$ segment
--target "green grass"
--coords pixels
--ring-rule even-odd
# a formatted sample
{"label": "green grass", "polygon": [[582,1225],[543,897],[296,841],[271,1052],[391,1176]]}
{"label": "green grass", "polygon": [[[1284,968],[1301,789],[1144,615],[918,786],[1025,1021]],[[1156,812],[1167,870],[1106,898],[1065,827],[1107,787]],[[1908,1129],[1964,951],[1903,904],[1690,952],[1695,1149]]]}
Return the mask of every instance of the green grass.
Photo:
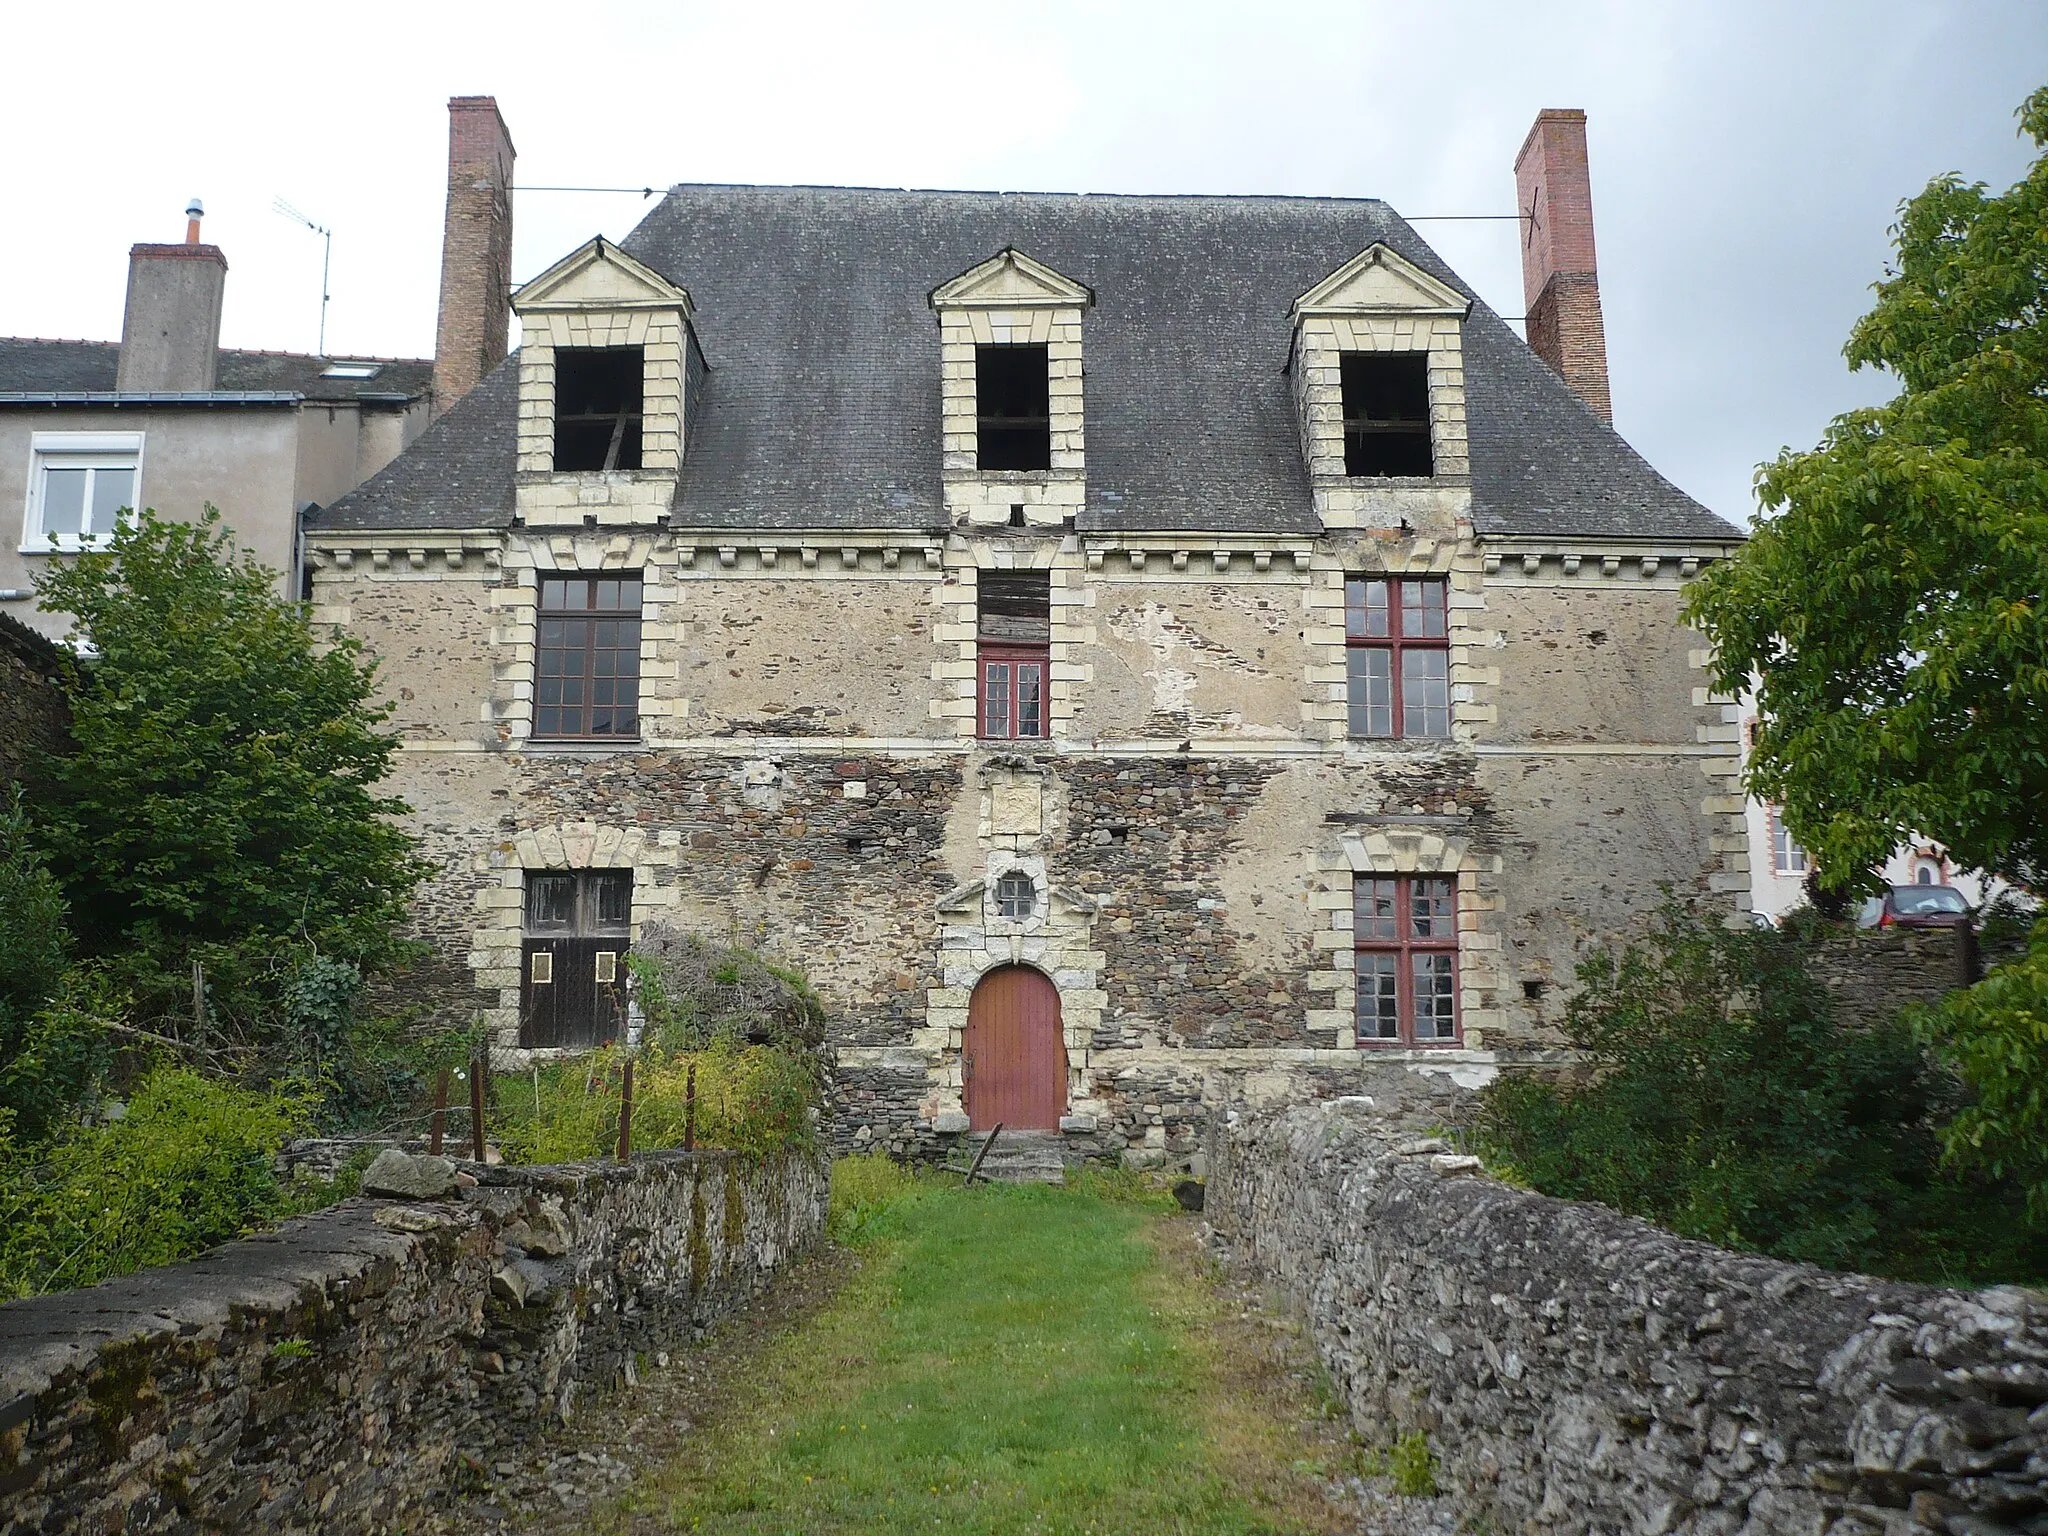
{"label": "green grass", "polygon": [[1279,1432],[1225,1382],[1205,1325],[1215,1301],[1191,1263],[1164,1264],[1146,1229],[1160,1219],[1137,1204],[1052,1188],[958,1188],[927,1180],[905,1185],[892,1200],[863,1187],[863,1267],[831,1306],[781,1343],[766,1362],[754,1404],[641,1487],[621,1515],[653,1516],[682,1530],[724,1533],[866,1532],[1251,1533],[1325,1529],[1319,1495],[1290,1464]]}

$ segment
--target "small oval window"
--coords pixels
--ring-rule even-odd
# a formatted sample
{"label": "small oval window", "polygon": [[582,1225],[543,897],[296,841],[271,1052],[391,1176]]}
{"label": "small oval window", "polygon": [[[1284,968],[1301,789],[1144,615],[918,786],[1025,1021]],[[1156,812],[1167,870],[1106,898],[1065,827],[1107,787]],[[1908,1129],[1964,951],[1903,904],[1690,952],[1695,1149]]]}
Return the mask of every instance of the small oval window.
{"label": "small oval window", "polygon": [[999,914],[1007,918],[1027,918],[1032,915],[1036,902],[1036,887],[1031,878],[1022,872],[1012,871],[999,877],[995,886],[995,898]]}

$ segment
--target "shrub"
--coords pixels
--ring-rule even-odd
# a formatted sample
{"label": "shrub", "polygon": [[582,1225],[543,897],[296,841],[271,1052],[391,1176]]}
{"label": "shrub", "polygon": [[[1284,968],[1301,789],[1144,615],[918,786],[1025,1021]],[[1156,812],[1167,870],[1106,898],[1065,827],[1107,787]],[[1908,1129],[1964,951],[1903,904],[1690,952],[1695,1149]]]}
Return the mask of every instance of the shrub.
{"label": "shrub", "polygon": [[72,1287],[193,1256],[294,1208],[275,1171],[275,1153],[307,1123],[307,1104],[301,1096],[255,1092],[210,1080],[184,1067],[158,1067],[143,1077],[116,1120],[75,1125],[41,1146],[26,1148],[16,1143],[4,1116],[0,1116],[0,1296],[15,1297]]}
{"label": "shrub", "polygon": [[1587,961],[1567,1011],[1566,1034],[1593,1061],[1593,1077],[1575,1087],[1522,1078],[1501,1079],[1485,1095],[1477,1136],[1488,1159],[1545,1194],[1598,1201],[1650,1219],[1684,1235],[1795,1260],[1931,1280],[2032,1278],[2048,1271],[2039,1230],[2029,1228],[2010,1184],[1942,1178],[1934,1126],[1953,1102],[1953,1089],[1902,1025],[1857,1031],[1836,1026],[1826,991],[1807,974],[1799,945],[1770,932],[1730,930],[1670,906],[1647,943]]}
{"label": "shrub", "polygon": [[[689,1070],[696,1066],[695,1145],[701,1149],[722,1148],[760,1155],[790,1147],[813,1148],[817,1137],[813,1114],[819,1098],[811,1063],[775,1046],[746,1046],[721,1038],[700,1050],[674,1051],[653,1046],[636,1056],[632,1145],[639,1151],[683,1146]],[[498,1114],[492,1129],[508,1158],[521,1163],[553,1163],[610,1155],[616,1151],[624,1064],[633,1053],[621,1045],[534,1070],[529,1077],[503,1076],[495,1083]]]}
{"label": "shrub", "polygon": [[1913,1009],[1908,1022],[1965,1084],[1971,1097],[1940,1131],[1944,1150],[1952,1166],[2023,1184],[2032,1218],[2048,1227],[2048,918],[2035,924],[2026,955],[1993,970],[1975,986],[1949,994],[1939,1004]]}

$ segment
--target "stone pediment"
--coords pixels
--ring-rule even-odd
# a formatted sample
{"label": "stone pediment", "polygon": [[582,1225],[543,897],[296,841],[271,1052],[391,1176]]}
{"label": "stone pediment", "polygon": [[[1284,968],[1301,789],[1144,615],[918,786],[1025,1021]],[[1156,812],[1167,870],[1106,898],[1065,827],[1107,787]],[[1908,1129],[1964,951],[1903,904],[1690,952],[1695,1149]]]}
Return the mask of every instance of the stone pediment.
{"label": "stone pediment", "polygon": [[547,310],[681,309],[687,314],[692,309],[689,293],[599,235],[522,286],[514,294],[511,308],[520,313]]}
{"label": "stone pediment", "polygon": [[1291,315],[1339,313],[1399,313],[1464,318],[1470,310],[1469,299],[1382,244],[1376,244],[1357,255],[1295,300]]}
{"label": "stone pediment", "polygon": [[937,901],[937,910],[943,914],[979,913],[987,883],[984,879],[976,879],[945,894]]}
{"label": "stone pediment", "polygon": [[1018,308],[1054,306],[1087,308],[1095,302],[1092,290],[1008,246],[993,257],[934,289],[928,297],[933,308],[979,306]]}

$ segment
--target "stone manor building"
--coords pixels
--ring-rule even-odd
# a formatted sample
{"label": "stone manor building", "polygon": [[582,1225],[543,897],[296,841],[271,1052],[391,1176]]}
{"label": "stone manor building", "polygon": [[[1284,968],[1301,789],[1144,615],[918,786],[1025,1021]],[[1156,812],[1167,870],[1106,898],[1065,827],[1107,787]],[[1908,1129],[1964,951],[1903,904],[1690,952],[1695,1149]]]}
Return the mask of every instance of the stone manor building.
{"label": "stone manor building", "polygon": [[[803,966],[832,1010],[843,1142],[926,1154],[991,1123],[1065,1132],[1077,1147],[1186,1162],[1208,1109],[1234,1096],[1356,1092],[1371,1079],[1471,1084],[1546,1054],[1574,962],[1676,890],[1741,906],[1749,884],[1732,705],[1709,694],[1701,640],[1678,620],[1684,585],[1740,535],[1656,474],[1610,427],[1582,113],[1544,112],[1518,158],[1531,343],[1490,310],[1394,210],[1375,200],[991,194],[764,186],[675,186],[623,244],[593,239],[512,295],[523,343],[388,468],[317,515],[308,532],[316,622],[359,635],[382,660],[405,743],[396,783],[440,872],[419,907],[452,994],[487,1017],[502,1057],[521,1062],[612,1036],[634,931],[656,921],[740,941]],[[478,259],[444,262],[444,313],[502,294],[504,243],[476,220],[510,215],[484,176],[463,237]]]}

